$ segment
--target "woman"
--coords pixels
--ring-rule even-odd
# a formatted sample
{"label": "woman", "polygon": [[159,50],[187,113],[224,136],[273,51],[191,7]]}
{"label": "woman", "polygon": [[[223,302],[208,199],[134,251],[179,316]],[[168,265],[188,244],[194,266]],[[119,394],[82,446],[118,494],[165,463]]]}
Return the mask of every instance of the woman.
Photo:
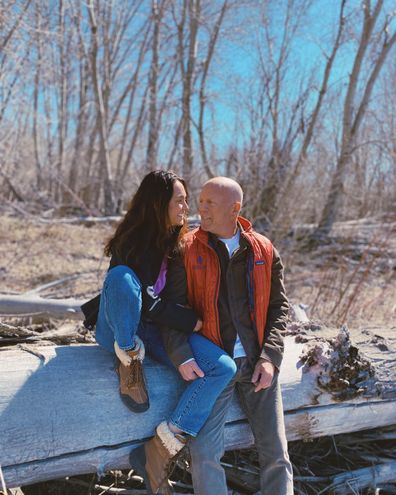
{"label": "woman", "polygon": [[105,248],[105,254],[111,256],[110,268],[103,285],[96,328],[96,339],[98,343],[116,355],[120,395],[125,404],[135,412],[143,412],[149,408],[149,399],[142,366],[145,351],[159,362],[172,366],[163,346],[157,324],[168,326],[190,335],[189,342],[198,365],[206,376],[197,378],[186,388],[169,420],[163,422],[157,427],[155,437],[142,448],[131,452],[131,465],[143,474],[154,493],[164,484],[169,461],[184,447],[186,435],[196,436],[208,417],[216,399],[235,374],[236,368],[234,361],[220,348],[195,332],[200,330],[202,323],[192,309],[161,300],[161,292],[165,285],[168,260],[177,254],[182,237],[187,225],[186,215],[188,210],[186,186],[184,180],[171,172],[155,171],[146,175],[133,198],[125,216]]}

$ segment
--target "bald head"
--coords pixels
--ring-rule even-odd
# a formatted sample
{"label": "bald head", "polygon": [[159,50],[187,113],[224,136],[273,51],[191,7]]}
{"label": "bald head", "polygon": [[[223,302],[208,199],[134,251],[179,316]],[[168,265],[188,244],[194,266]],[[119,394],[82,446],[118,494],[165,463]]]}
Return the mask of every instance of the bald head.
{"label": "bald head", "polygon": [[230,201],[239,202],[242,207],[243,199],[243,192],[241,186],[234,180],[226,177],[218,176],[220,177],[215,177],[207,181],[203,186],[204,189],[207,186],[211,186],[218,189],[218,191],[226,197],[230,199]]}
{"label": "bald head", "polygon": [[237,218],[242,205],[243,193],[241,186],[235,181],[226,177],[216,177],[209,180],[203,185],[199,200],[199,213],[201,217],[201,228],[222,238],[229,238],[233,236],[236,230],[237,224]]}

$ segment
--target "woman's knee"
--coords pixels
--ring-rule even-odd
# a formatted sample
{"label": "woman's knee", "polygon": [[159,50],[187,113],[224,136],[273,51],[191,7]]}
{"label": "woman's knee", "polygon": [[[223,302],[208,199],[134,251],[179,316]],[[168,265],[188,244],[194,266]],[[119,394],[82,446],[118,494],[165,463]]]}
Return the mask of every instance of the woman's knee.
{"label": "woman's knee", "polygon": [[109,270],[106,276],[105,285],[112,288],[129,290],[140,293],[141,289],[141,284],[136,274],[132,269],[125,265],[119,265]]}
{"label": "woman's knee", "polygon": [[221,356],[217,362],[218,371],[229,381],[234,377],[237,371],[237,367],[235,362],[229,355],[225,354]]}

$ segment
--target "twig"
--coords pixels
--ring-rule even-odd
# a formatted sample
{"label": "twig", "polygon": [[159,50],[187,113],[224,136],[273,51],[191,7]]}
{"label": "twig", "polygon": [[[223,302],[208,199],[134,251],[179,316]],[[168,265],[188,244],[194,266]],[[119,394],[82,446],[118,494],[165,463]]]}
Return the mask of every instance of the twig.
{"label": "twig", "polygon": [[89,272],[82,272],[84,273],[79,273],[68,276],[39,286],[23,293],[23,295],[33,295],[52,287],[63,284],[65,282],[77,279],[83,275],[91,273]]}
{"label": "twig", "polygon": [[7,490],[4,478],[2,468],[0,463],[0,477],[2,488],[3,493],[4,491],[4,495],[7,495]]}

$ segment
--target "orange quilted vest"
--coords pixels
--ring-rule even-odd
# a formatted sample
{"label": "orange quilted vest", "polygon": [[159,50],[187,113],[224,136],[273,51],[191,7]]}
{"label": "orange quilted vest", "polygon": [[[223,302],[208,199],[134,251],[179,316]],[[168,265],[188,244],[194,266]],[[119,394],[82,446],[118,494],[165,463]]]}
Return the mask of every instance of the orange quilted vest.
{"label": "orange quilted vest", "polygon": [[[222,348],[217,302],[220,282],[220,264],[215,250],[210,246],[208,233],[198,228],[186,234],[184,238],[185,245],[184,262],[187,274],[188,300],[193,309],[203,318],[203,327],[201,333]],[[264,344],[264,336],[271,286],[271,272],[273,252],[272,243],[264,236],[253,231],[250,222],[242,217],[238,217],[238,221],[241,228],[241,235],[245,237],[253,250],[248,256],[247,277],[247,285],[249,293],[249,307],[252,323],[257,333],[260,347]]]}

